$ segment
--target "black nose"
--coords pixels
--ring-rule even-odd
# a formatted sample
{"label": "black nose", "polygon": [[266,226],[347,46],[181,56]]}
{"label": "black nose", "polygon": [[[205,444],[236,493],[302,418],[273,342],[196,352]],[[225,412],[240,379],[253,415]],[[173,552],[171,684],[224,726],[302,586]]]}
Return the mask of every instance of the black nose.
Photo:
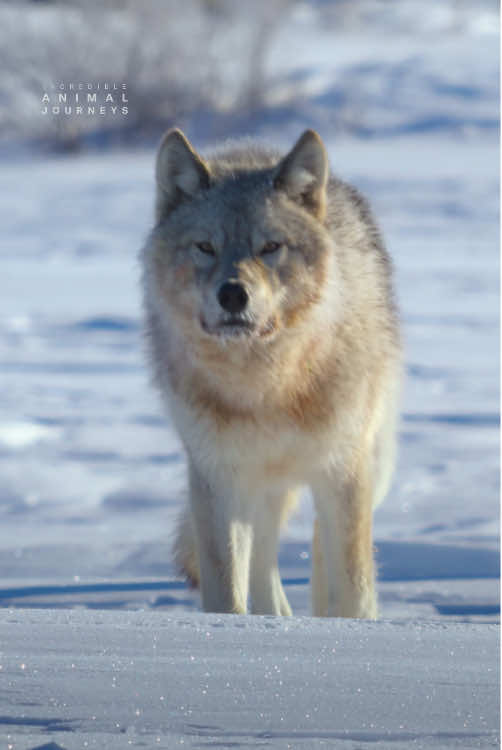
{"label": "black nose", "polygon": [[218,294],[218,301],[223,309],[231,313],[241,313],[245,308],[248,301],[248,295],[244,287],[240,283],[232,282],[224,282],[220,288]]}

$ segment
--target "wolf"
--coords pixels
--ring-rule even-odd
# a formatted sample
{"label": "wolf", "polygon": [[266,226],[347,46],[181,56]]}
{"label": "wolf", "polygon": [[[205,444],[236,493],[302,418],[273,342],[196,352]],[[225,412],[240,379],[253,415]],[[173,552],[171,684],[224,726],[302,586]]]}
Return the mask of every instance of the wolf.
{"label": "wolf", "polygon": [[173,128],[162,138],[156,161],[156,221],[141,254],[145,322],[152,374],[186,449],[190,503],[180,520],[174,552],[177,565],[200,588],[204,611],[230,613],[251,613],[279,615],[291,614],[278,569],[278,538],[303,486],[311,487],[316,512],[312,553],[312,607],[314,615],[375,619],[377,614],[372,536],[372,511],[385,495],[392,475],[401,370],[401,347],[390,260],[366,200],[352,187],[331,174],[326,150],[318,133],[307,129],[286,156],[251,142],[229,144],[205,157],[198,154],[181,131]]}

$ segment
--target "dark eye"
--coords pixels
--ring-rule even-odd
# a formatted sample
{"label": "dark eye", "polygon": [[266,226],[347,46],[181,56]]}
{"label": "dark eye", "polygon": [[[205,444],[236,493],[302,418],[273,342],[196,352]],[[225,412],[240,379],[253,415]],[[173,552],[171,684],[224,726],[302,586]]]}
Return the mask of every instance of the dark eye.
{"label": "dark eye", "polygon": [[201,243],[196,243],[197,248],[203,253],[208,255],[213,256],[215,255],[215,251],[211,243],[209,242],[199,242]]}
{"label": "dark eye", "polygon": [[269,254],[273,253],[279,250],[281,246],[281,243],[272,241],[268,241],[270,242],[265,243],[261,250],[260,254],[262,255]]}

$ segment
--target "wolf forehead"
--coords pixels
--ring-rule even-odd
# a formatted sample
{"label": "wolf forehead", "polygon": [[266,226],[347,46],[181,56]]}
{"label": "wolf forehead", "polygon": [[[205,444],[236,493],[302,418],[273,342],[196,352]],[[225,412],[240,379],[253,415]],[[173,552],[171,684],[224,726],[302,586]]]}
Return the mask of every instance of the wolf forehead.
{"label": "wolf forehead", "polygon": [[227,162],[216,161],[216,157],[212,157],[206,161],[212,173],[207,187],[193,196],[190,203],[180,201],[180,208],[187,205],[193,210],[195,208],[203,213],[207,210],[232,217],[237,228],[244,226],[246,219],[259,213],[265,218],[277,195],[274,186],[274,167],[258,168],[253,168],[242,166],[237,167]]}
{"label": "wolf forehead", "polygon": [[230,142],[216,151],[208,154],[205,159],[207,165],[214,184],[222,188],[231,190],[237,183],[245,189],[273,189],[275,170],[282,156],[279,151],[256,143],[251,143],[244,140],[240,143]]}
{"label": "wolf forehead", "polygon": [[185,213],[188,221],[193,220],[195,212],[201,220],[205,219],[210,225],[218,221],[223,221],[228,232],[232,227],[235,232],[241,234],[251,222],[273,220],[276,224],[281,216],[272,211],[282,197],[276,190],[274,184],[276,168],[280,160],[279,153],[275,157],[264,149],[260,155],[257,151],[252,162],[246,162],[237,151],[224,151],[204,158],[209,171],[209,180],[191,195],[178,195],[170,212],[165,212],[163,219],[168,218],[175,211],[177,219],[181,219]]}

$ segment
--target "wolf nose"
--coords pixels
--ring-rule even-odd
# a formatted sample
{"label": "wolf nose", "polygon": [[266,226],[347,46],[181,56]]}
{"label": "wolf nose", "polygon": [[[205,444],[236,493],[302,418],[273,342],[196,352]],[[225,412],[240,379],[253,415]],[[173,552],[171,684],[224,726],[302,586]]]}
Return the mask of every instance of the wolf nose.
{"label": "wolf nose", "polygon": [[218,301],[223,309],[231,313],[241,313],[245,308],[249,299],[245,288],[240,283],[230,282],[223,283],[218,292]]}

